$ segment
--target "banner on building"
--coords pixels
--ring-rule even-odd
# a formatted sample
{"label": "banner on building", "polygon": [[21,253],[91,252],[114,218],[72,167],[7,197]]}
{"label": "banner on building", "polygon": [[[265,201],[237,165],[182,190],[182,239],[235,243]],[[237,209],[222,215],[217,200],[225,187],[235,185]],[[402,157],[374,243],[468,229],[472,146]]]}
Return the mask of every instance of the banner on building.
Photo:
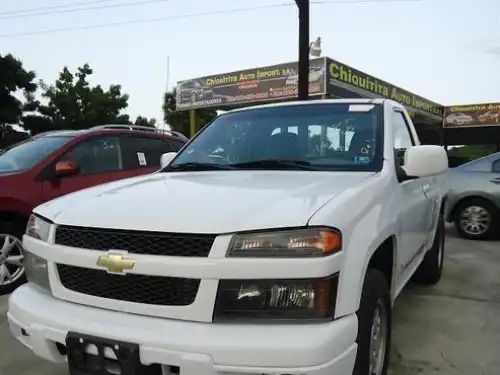
{"label": "banner on building", "polygon": [[335,60],[327,58],[328,89],[332,90],[332,86],[337,86],[355,92],[364,97],[381,98],[392,99],[402,104],[410,113],[414,111],[421,114],[430,115],[440,121],[443,115],[443,106],[382,80]]}
{"label": "banner on building", "polygon": [[444,128],[482,127],[499,126],[500,124],[500,103],[485,103],[481,104],[475,104],[455,106],[450,106],[446,107],[444,116],[443,125]]}
{"label": "banner on building", "polygon": [[[275,100],[291,99],[298,96],[298,62],[292,62],[253,69],[242,70],[224,74],[209,76],[178,82],[177,89],[176,105],[178,110],[185,110],[209,107],[219,107]],[[325,94],[326,79],[325,58],[310,59],[309,72],[309,92],[311,96],[319,96]]]}

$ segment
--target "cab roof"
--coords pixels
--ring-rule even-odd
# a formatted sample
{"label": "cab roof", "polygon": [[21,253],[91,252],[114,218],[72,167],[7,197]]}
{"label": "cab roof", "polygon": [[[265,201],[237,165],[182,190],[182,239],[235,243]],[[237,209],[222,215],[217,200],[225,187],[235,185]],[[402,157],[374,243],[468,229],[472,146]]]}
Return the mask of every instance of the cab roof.
{"label": "cab roof", "polygon": [[278,107],[288,106],[309,105],[321,104],[330,103],[337,103],[344,104],[348,103],[355,104],[382,104],[386,103],[386,102],[398,107],[402,106],[398,103],[389,99],[374,99],[356,98],[354,99],[318,99],[298,101],[278,102],[274,103],[270,103],[239,108],[229,110],[225,113],[230,113],[243,111],[256,109]]}

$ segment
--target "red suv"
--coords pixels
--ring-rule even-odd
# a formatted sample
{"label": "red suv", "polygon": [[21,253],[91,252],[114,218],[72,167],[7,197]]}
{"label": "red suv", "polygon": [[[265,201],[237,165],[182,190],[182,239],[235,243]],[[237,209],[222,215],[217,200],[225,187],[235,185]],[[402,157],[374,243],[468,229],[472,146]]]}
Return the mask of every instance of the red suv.
{"label": "red suv", "polygon": [[160,168],[161,155],[170,152],[176,152],[189,140],[181,134],[171,131],[162,131],[145,127],[121,125],[107,125],[79,131],[58,131],[43,133],[0,152],[0,295],[8,294],[25,281],[21,240],[30,214],[33,208],[47,201],[75,191],[108,182],[154,172]]}

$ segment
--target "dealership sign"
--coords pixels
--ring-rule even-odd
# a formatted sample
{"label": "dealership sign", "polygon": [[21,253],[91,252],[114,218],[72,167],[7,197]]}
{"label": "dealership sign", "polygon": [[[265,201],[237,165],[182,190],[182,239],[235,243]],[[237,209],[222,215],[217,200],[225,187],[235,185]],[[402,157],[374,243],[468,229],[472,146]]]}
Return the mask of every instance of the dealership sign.
{"label": "dealership sign", "polygon": [[443,127],[446,128],[480,127],[499,126],[500,124],[500,103],[485,103],[481,104],[474,104],[446,107],[443,122]]}
{"label": "dealership sign", "polygon": [[351,67],[333,59],[327,58],[327,62],[328,82],[330,86],[338,86],[366,97],[392,99],[404,105],[409,112],[415,112],[433,116],[437,119],[441,120],[443,113],[443,106],[401,88]]}
{"label": "dealership sign", "polygon": [[[180,82],[177,85],[177,94],[176,101],[177,109],[182,110],[209,107],[219,107],[268,101],[290,99],[298,96],[298,62],[293,62],[233,72],[219,75],[207,76]],[[310,59],[309,72],[309,92],[311,96],[326,94],[325,87],[325,58]]]}
{"label": "dealership sign", "polygon": [[[209,76],[178,82],[177,89],[176,105],[178,110],[185,110],[210,107],[223,107],[277,100],[283,100],[296,98],[298,93],[298,62],[290,62],[260,68],[237,71],[229,73]],[[311,96],[346,97],[383,98],[392,99],[404,105],[411,114],[420,114],[440,122],[442,121],[444,107],[436,103],[335,60],[325,57],[309,60],[309,92]]]}

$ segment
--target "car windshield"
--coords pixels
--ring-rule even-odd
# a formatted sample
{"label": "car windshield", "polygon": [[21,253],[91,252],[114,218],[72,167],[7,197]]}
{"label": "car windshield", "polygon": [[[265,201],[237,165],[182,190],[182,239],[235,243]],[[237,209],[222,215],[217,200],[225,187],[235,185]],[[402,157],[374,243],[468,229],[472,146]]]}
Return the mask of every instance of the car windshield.
{"label": "car windshield", "polygon": [[6,150],[2,153],[0,153],[0,173],[19,172],[27,170],[34,166],[71,139],[73,137],[65,136],[45,136],[47,137],[33,138],[26,141]]}
{"label": "car windshield", "polygon": [[313,103],[259,108],[227,113],[219,116],[188,144],[164,171],[182,170],[184,165],[190,170],[196,170],[196,166],[201,166],[198,170],[259,169],[289,169],[327,171],[334,170],[357,171],[380,171],[382,160],[382,106],[374,104],[344,103]]}

